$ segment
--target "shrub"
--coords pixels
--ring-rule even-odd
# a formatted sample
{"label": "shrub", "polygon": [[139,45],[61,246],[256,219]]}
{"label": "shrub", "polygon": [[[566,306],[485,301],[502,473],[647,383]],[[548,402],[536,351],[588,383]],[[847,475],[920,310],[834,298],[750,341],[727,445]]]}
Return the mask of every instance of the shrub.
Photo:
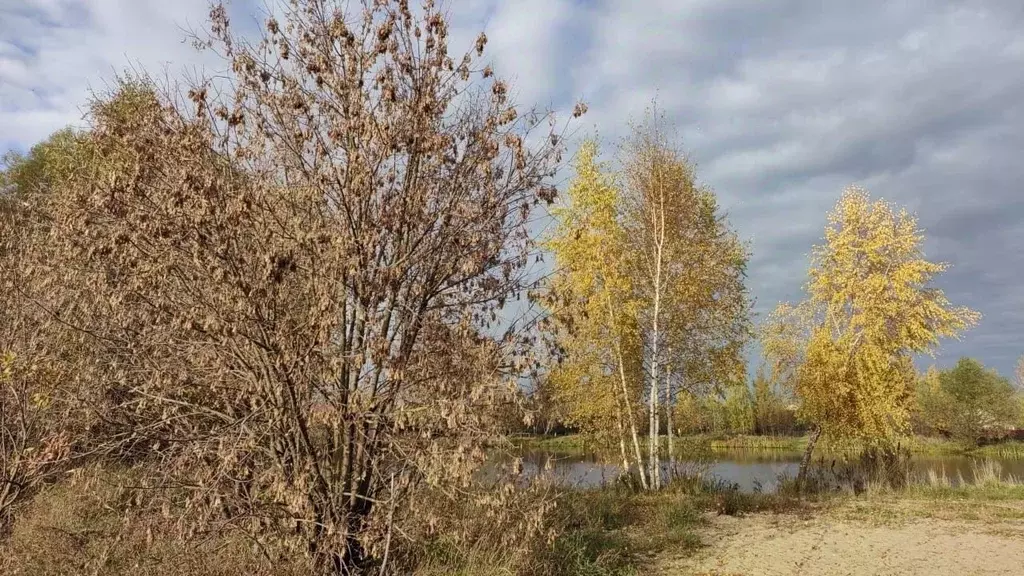
{"label": "shrub", "polygon": [[60,431],[60,424],[52,412],[49,399],[40,394],[32,376],[38,372],[32,367],[27,367],[10,353],[0,355],[0,538],[4,535],[14,519],[16,510],[23,501],[30,499],[35,492],[48,482],[53,481],[68,464],[71,448],[67,433]]}
{"label": "shrub", "polygon": [[[47,374],[31,375],[29,393],[49,401],[75,455],[111,462],[142,462],[140,484],[149,489],[170,484],[181,489],[178,523],[183,539],[213,529],[244,532],[265,546],[278,546],[314,560],[320,573],[382,572],[410,541],[395,535],[423,509],[425,496],[468,499],[493,515],[512,502],[510,477],[497,487],[469,483],[502,429],[500,409],[507,409],[531,343],[522,331],[493,337],[499,308],[525,288],[531,210],[555,195],[549,183],[563,149],[549,115],[517,113],[504,82],[472,68],[487,42],[484,34],[463,61],[449,56],[445,9],[427,6],[413,14],[404,0],[362,2],[363,19],[345,11],[351,4],[332,0],[300,0],[283,5],[286,22],[269,21],[261,44],[236,39],[222,4],[211,9],[210,40],[228,59],[227,89],[200,80],[184,97],[162,93],[146,78],[125,79],[90,107],[90,126],[74,156],[74,169],[47,182],[44,193],[25,195],[26,209],[2,227],[0,309],[3,346]],[[528,148],[537,127],[546,133]]]}
{"label": "shrub", "polygon": [[1019,398],[1010,382],[993,371],[986,369],[978,362],[969,358],[962,358],[954,368],[940,372],[932,369],[919,381],[916,392],[917,408],[913,421],[914,428],[920,432],[944,434],[969,444],[977,444],[988,438],[999,438],[1016,425],[1021,416],[1021,406]]}

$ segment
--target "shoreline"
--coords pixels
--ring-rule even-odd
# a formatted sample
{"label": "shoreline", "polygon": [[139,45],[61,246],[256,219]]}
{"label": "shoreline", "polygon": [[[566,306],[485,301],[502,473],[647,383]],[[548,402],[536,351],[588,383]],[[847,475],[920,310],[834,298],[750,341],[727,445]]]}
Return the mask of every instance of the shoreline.
{"label": "shoreline", "polygon": [[[807,436],[776,436],[703,434],[676,437],[677,450],[695,445],[704,445],[713,451],[742,450],[778,451],[802,453],[807,444]],[[995,458],[1024,459],[1024,441],[1011,440],[979,446],[967,446],[951,440],[913,435],[901,441],[901,445],[914,454],[949,455]],[[520,449],[533,449],[570,452],[604,452],[618,449],[613,443],[600,441],[581,434],[544,436],[537,435],[510,437],[512,444]],[[823,442],[815,449],[818,454],[840,453],[859,450],[862,446],[858,443],[850,442],[829,445]],[[646,439],[642,438],[641,444],[646,446]],[[662,436],[662,444],[667,442]]]}

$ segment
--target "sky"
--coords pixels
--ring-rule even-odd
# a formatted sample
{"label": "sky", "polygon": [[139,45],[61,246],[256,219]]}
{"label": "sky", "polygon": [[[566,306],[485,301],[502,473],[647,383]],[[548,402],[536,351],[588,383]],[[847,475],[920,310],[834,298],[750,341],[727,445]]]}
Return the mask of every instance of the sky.
{"label": "sky", "polygon": [[[926,234],[926,257],[953,265],[937,282],[954,304],[971,306],[984,316],[960,341],[944,341],[934,362],[945,367],[967,354],[1009,376],[1024,346],[1024,4],[1016,0],[859,2],[702,0],[449,0],[455,52],[467,49],[481,30],[490,37],[487,52],[497,74],[509,79],[517,103],[568,112],[577,100],[586,100],[590,112],[576,125],[576,136],[597,134],[610,150],[655,99],[677,132],[678,142],[697,164],[699,178],[716,190],[734,228],[753,245],[748,282],[761,317],[779,301],[800,299],[810,247],[821,240],[827,214],[846,186],[856,184],[915,213]],[[90,91],[102,91],[118,72],[132,67],[170,78],[220,69],[220,63],[185,40],[187,30],[202,29],[208,9],[207,0],[0,0],[0,151],[26,149],[62,126],[81,123]],[[265,0],[236,0],[229,5],[233,25],[251,34],[265,17]]]}

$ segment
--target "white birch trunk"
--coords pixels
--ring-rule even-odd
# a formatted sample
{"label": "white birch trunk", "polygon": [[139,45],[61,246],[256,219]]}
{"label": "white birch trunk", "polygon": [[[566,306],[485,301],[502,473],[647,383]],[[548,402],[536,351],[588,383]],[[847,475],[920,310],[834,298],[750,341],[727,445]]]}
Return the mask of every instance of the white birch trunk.
{"label": "white birch trunk", "polygon": [[621,402],[617,402],[617,417],[616,419],[620,453],[622,466],[622,474],[628,474],[630,469],[629,461],[627,454]]}
{"label": "white birch trunk", "polygon": [[649,454],[651,470],[652,485],[656,489],[661,488],[660,477],[660,467],[657,459],[659,442],[658,415],[658,401],[659,389],[658,382],[660,331],[659,321],[660,319],[663,255],[665,236],[665,210],[664,185],[659,174],[657,179],[658,191],[658,204],[652,207],[652,221],[655,244],[655,248],[653,288],[653,309],[651,339],[652,337],[652,346],[650,396],[649,408],[650,412],[650,439]]}
{"label": "white birch trunk", "polygon": [[615,346],[618,366],[622,403],[628,420],[636,461],[636,465],[642,486],[645,490],[649,487],[643,463],[643,459],[639,441],[633,406],[631,406],[626,378],[622,351],[610,298],[606,299],[610,324],[616,332],[615,339]]}
{"label": "white birch trunk", "polygon": [[651,340],[652,338],[652,349],[649,404],[649,457],[650,473],[652,480],[652,486],[656,489],[660,488],[660,477],[657,459],[659,435],[657,427],[657,416],[659,388],[658,384],[659,352],[660,334],[659,327],[661,285],[662,247],[664,238],[663,215],[661,213],[662,226],[654,231],[658,234],[654,267],[654,295]]}
{"label": "white birch trunk", "polygon": [[673,419],[674,401],[671,386],[671,366],[667,366],[665,381],[666,415],[667,433],[667,446],[669,462],[670,474],[674,475],[676,471],[676,461],[673,438],[674,438]]}

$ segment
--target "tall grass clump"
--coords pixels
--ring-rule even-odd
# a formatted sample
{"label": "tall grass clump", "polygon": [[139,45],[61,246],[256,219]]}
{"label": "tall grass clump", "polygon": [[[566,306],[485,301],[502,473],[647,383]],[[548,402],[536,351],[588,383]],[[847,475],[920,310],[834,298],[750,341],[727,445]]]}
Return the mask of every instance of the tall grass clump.
{"label": "tall grass clump", "polygon": [[294,561],[280,554],[281,550],[256,546],[241,533],[208,533],[187,542],[174,537],[175,527],[173,497],[165,514],[155,513],[140,506],[130,487],[138,482],[141,475],[135,469],[89,466],[74,472],[65,481],[44,487],[22,507],[7,536],[0,545],[0,573],[9,576],[64,576],[68,574],[100,574],[107,576],[306,576],[309,568],[301,559]]}
{"label": "tall grass clump", "polygon": [[944,469],[939,471],[929,470],[919,481],[908,487],[904,494],[908,496],[933,499],[976,500],[1024,500],[1024,479],[1003,473],[1001,465],[996,461],[984,459],[972,462],[970,471],[966,478],[959,470],[955,476],[948,475]]}
{"label": "tall grass clump", "polygon": [[973,483],[977,486],[992,487],[990,486],[1021,485],[1021,480],[1011,475],[1004,475],[1002,472],[1002,467],[1000,463],[994,460],[985,459],[972,462],[971,468],[973,479]]}

